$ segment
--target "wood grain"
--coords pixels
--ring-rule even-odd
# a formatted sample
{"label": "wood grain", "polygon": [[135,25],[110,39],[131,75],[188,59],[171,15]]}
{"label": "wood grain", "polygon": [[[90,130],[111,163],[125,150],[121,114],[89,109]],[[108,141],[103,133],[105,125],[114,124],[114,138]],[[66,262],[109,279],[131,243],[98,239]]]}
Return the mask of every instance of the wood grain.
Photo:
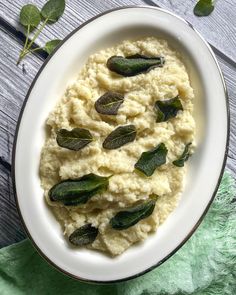
{"label": "wood grain", "polygon": [[[195,17],[192,13],[192,7],[195,2],[191,0],[181,1],[153,0],[128,1],[120,0],[115,0],[107,1],[99,0],[95,1],[89,0],[84,1],[72,0],[68,0],[65,14],[57,24],[47,27],[39,40],[39,44],[44,44],[46,40],[54,38],[63,38],[70,32],[84,21],[101,12],[114,7],[131,4],[148,4],[153,5],[157,4],[177,13],[190,21],[205,37],[209,41],[215,46],[215,51],[224,74],[229,93],[231,116],[231,133],[229,154],[227,162],[228,169],[236,176],[236,106],[235,102],[236,92],[236,51],[235,53],[236,20],[234,17],[236,9],[231,1],[218,1],[217,8],[210,17],[200,19]],[[24,60],[24,68],[16,66],[16,61],[22,45],[19,37],[16,33],[2,27],[0,31],[0,143],[0,247],[13,243],[20,240],[25,236],[16,211],[10,176],[11,160],[11,153],[14,134],[18,117],[24,98],[33,79],[42,64],[42,60],[37,56],[33,55]],[[35,3],[42,7],[44,0],[25,1],[27,0],[13,1],[2,0],[0,3],[0,16],[16,28],[20,29],[18,22],[18,15],[21,6],[29,2]]]}

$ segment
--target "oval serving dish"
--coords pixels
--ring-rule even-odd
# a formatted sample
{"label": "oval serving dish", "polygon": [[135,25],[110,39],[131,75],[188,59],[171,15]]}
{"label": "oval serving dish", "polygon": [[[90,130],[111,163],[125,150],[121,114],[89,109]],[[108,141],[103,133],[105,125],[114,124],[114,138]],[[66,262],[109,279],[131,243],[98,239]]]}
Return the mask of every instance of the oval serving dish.
{"label": "oval serving dish", "polygon": [[[64,273],[81,280],[104,283],[121,281],[136,277],[158,266],[176,252],[192,234],[199,224],[213,199],[219,185],[225,164],[228,145],[229,129],[229,119],[227,97],[223,77],[215,57],[210,47],[196,31],[184,20],[162,9],[150,7],[123,7],[106,12],[90,20],[75,30],[64,40],[56,51],[47,59],[34,80],[28,93],[22,109],[15,138],[13,157],[13,179],[17,204],[27,233],[42,256]],[[46,136],[45,123],[49,113],[63,94],[68,84],[75,79],[80,69],[91,54],[127,39],[134,39],[146,36],[152,36],[165,39],[173,49],[179,51],[186,66],[195,95],[194,107],[197,130],[197,146],[196,151],[189,161],[185,189],[178,206],[159,229],[144,242],[132,247],[120,256],[112,258],[97,252],[86,249],[73,249],[68,244],[62,233],[61,227],[46,204],[40,184],[39,171],[40,152]]]}

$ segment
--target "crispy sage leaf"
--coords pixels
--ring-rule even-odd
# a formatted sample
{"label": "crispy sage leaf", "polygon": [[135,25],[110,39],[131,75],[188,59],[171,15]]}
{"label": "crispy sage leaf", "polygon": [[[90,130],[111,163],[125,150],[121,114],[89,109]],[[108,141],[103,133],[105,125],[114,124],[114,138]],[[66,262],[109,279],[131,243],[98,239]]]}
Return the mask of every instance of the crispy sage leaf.
{"label": "crispy sage leaf", "polygon": [[158,145],[158,146],[151,150],[146,152],[143,152],[137,163],[135,164],[135,168],[143,173],[147,176],[151,176],[154,172],[156,168],[166,163],[166,156],[168,151],[164,143],[162,143]]}
{"label": "crispy sage leaf", "polygon": [[66,205],[77,205],[86,203],[90,198],[98,193],[103,191],[107,189],[109,182],[109,177],[104,177],[96,175],[91,173],[84,176],[80,178],[72,180],[71,179],[60,182],[52,187],[49,192],[49,197],[51,201],[59,201]]}
{"label": "crispy sage leaf", "polygon": [[95,240],[98,234],[98,229],[92,226],[93,225],[88,223],[81,227],[75,230],[69,237],[69,241],[74,245],[78,246],[82,246],[90,244]]}
{"label": "crispy sage leaf", "polygon": [[29,26],[34,28],[38,26],[41,20],[41,17],[40,12],[36,6],[31,4],[30,4],[23,6],[20,13],[20,22],[23,26],[27,27]]}
{"label": "crispy sage leaf", "polygon": [[118,56],[114,56],[110,57],[107,61],[107,66],[109,70],[114,72],[123,76],[134,76],[148,71],[156,67],[163,67],[165,61],[164,57],[156,56],[158,57],[149,57],[137,54],[130,56],[126,57]]}
{"label": "crispy sage leaf", "polygon": [[128,228],[134,225],[144,218],[146,218],[151,215],[155,207],[156,200],[148,200],[134,207],[126,209],[126,210],[118,212],[110,221],[110,223],[113,229],[119,230],[123,230]]}
{"label": "crispy sage leaf", "polygon": [[182,104],[180,100],[179,96],[176,97],[172,99],[161,101],[156,101],[155,106],[154,106],[157,116],[156,122],[162,122],[166,121],[171,118],[175,117],[180,110],[183,110]]}
{"label": "crispy sage leaf", "polygon": [[56,139],[59,146],[63,147],[68,149],[77,151],[81,149],[91,142],[93,139],[91,134],[88,130],[81,128],[75,128],[70,131],[65,129],[60,129],[57,133],[57,137]]}
{"label": "crispy sage leaf", "polygon": [[197,16],[207,16],[212,13],[212,12],[214,9],[214,1],[212,0],[199,0],[195,6],[194,9],[194,14]]}
{"label": "crispy sage leaf", "polygon": [[182,154],[177,160],[173,161],[173,163],[175,166],[182,167],[184,166],[184,162],[186,162],[190,156],[189,149],[191,145],[191,143],[188,143],[185,147],[185,148]]}
{"label": "crispy sage leaf", "polygon": [[103,148],[108,149],[116,149],[126,144],[135,140],[136,134],[136,129],[134,125],[127,125],[125,126],[121,126],[117,128],[109,134],[103,143]]}
{"label": "crispy sage leaf", "polygon": [[41,14],[44,19],[46,19],[52,23],[57,22],[58,20],[62,15],[64,11],[65,7],[65,0],[49,0],[43,7],[41,11]]}
{"label": "crispy sage leaf", "polygon": [[109,115],[116,115],[118,111],[119,107],[120,107],[124,100],[124,98],[123,94],[122,94],[115,92],[108,91],[99,98],[95,103],[95,108],[97,112],[102,114]]}
{"label": "crispy sage leaf", "polygon": [[55,40],[48,41],[43,48],[43,50],[44,50],[49,54],[51,54],[54,50],[61,42],[61,40],[59,39],[53,39]]}

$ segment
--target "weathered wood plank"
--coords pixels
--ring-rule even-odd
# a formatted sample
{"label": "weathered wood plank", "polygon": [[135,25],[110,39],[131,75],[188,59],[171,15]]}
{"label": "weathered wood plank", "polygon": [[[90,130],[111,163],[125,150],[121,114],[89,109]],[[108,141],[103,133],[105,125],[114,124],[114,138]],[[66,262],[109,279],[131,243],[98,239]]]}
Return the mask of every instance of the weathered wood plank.
{"label": "weathered wood plank", "polygon": [[19,241],[25,238],[25,234],[19,218],[15,203],[12,187],[11,180],[10,171],[8,170],[0,164],[0,205],[0,248]]}
{"label": "weathered wood plank", "polygon": [[[127,0],[129,1],[119,0],[105,1],[99,0],[95,1],[91,0],[82,1],[74,0],[67,1],[66,12],[56,25],[48,26],[44,31],[38,40],[40,45],[44,44],[46,40],[54,38],[63,38],[76,27],[86,20],[105,10],[120,6],[129,5],[158,5],[163,8],[165,8],[181,16],[190,22],[206,39],[206,40],[219,49],[226,55],[235,61],[236,61],[236,53],[235,49],[236,39],[236,21],[235,14],[236,10],[234,1],[217,1],[215,10],[210,16],[203,18],[196,17],[193,13],[193,8],[196,2],[195,0],[178,1],[168,0]],[[22,30],[18,23],[18,19],[20,8],[25,4],[31,2],[36,4],[41,8],[45,0],[22,0],[18,1],[10,0],[3,0],[0,5],[0,17],[7,21],[20,30]]]}
{"label": "weathered wood plank", "polygon": [[[2,45],[0,49],[0,159],[9,163],[11,162],[11,151],[16,124],[21,107],[23,101],[30,85],[42,62],[34,56],[32,56],[25,60],[23,65],[17,67],[16,64],[18,53],[21,47],[19,43],[8,35],[6,31],[0,29],[0,44]],[[24,71],[22,67],[24,64]]]}

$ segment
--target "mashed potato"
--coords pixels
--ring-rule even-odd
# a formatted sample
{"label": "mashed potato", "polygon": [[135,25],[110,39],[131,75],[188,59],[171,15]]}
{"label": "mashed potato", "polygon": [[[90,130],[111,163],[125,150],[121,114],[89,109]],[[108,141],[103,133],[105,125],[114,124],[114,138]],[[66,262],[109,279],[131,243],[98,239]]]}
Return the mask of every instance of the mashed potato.
{"label": "mashed potato", "polygon": [[[145,240],[150,233],[155,232],[177,205],[183,186],[186,171],[185,167],[180,168],[173,165],[172,161],[180,156],[187,142],[194,142],[195,123],[193,117],[193,101],[194,95],[186,69],[178,53],[169,48],[166,41],[150,37],[133,41],[127,40],[116,46],[101,51],[90,56],[87,62],[81,70],[77,79],[68,89],[47,120],[47,124],[50,128],[50,133],[42,150],[40,168],[41,183],[48,203],[63,226],[65,235],[69,236],[76,228],[80,227],[86,223],[90,223],[99,229],[99,233],[95,241],[87,247],[107,252],[111,255],[119,255],[133,244]],[[51,187],[62,180],[78,178],[89,173],[105,176],[113,175],[109,181],[109,186],[106,191],[91,198],[86,204],[73,207],[67,207],[60,203],[49,201],[48,192]],[[150,56],[160,55],[165,57],[165,65],[154,69],[146,73],[130,77],[123,77],[109,71],[106,65],[107,59],[114,55],[129,56],[137,53]],[[124,230],[114,230],[109,224],[110,219],[119,211],[132,205],[138,201],[145,200],[152,194],[156,194],[158,197],[154,211],[149,217],[139,221],[136,225]],[[163,141],[168,150],[166,164],[156,169],[151,177],[143,176],[134,172],[134,166],[142,153],[156,146]],[[56,143],[56,130],[63,128],[70,130],[76,127],[86,128],[92,133],[95,140],[79,151],[74,151],[62,148]],[[137,134],[135,141],[113,150],[106,150],[102,148],[102,144],[107,135],[118,126],[132,124],[136,126]],[[176,117],[165,122],[156,123],[156,115],[153,109],[155,101],[174,97],[180,95],[184,111],[179,112]],[[99,114],[94,107],[95,101],[107,91],[116,91],[124,94],[125,99],[116,116],[107,116]]]}

